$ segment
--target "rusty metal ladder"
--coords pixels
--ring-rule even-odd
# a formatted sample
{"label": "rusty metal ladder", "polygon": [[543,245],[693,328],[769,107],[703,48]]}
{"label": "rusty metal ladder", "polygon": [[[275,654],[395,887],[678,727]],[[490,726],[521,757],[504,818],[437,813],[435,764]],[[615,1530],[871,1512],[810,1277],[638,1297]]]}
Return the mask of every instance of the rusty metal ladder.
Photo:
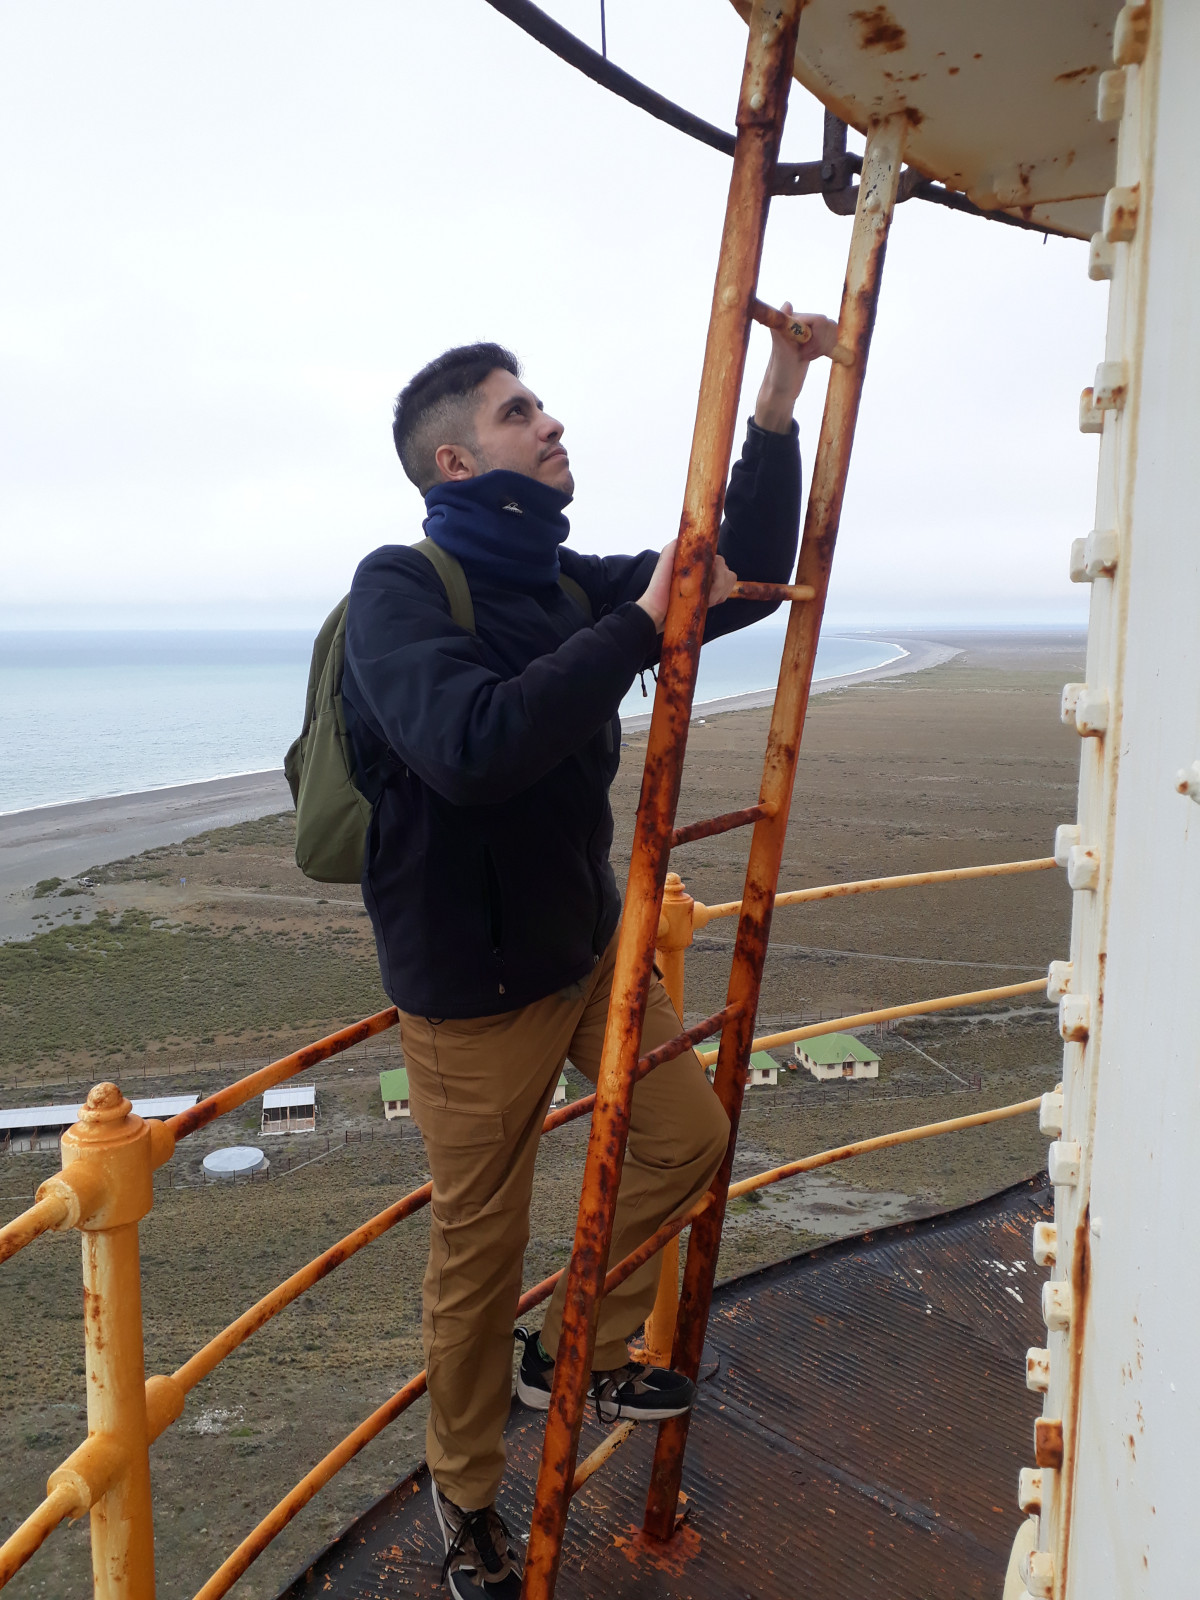
{"label": "rusty metal ladder", "polygon": [[[730,1120],[730,1142],[705,1208],[692,1224],[671,1363],[695,1379],[704,1341],[792,790],[901,164],[906,124],[902,115],[884,118],[871,127],[861,176],[839,321],[839,361],[832,363],[795,580],[807,599],[780,585],[772,595],[792,600],[757,805],[677,831],[674,827],[709,587],[732,448],[772,180],[783,127],[802,0],[754,0],[738,107],[737,135],[658,683],[648,742],[611,998],[525,1569],[523,1600],[549,1600],[555,1589],[606,1268],[670,850],[673,845],[752,823],[753,830],[714,1085]],[[661,1423],[643,1527],[648,1537],[672,1538],[689,1418]]]}

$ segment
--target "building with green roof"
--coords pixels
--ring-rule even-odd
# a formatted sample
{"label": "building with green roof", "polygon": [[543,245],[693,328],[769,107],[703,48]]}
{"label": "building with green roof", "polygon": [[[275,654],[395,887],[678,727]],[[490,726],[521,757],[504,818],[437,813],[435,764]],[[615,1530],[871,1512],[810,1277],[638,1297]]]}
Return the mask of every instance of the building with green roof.
{"label": "building with green roof", "polygon": [[750,1057],[747,1081],[748,1086],[777,1085],[780,1063],[766,1051],[756,1051]]}
{"label": "building with green roof", "polygon": [[[762,1086],[776,1086],[780,1069],[792,1070],[789,1063],[781,1063],[765,1051],[755,1051],[750,1058],[747,1075],[747,1087]],[[710,1082],[714,1081],[716,1068],[713,1062],[704,1067]]]}
{"label": "building with green roof", "polygon": [[402,1068],[380,1071],[379,1079],[386,1120],[411,1116],[409,1084],[407,1070]]}
{"label": "building with green roof", "polygon": [[795,1042],[794,1052],[797,1065],[804,1067],[817,1079],[824,1080],[839,1078],[858,1079],[878,1078],[880,1057],[855,1036],[845,1033],[833,1033]]}

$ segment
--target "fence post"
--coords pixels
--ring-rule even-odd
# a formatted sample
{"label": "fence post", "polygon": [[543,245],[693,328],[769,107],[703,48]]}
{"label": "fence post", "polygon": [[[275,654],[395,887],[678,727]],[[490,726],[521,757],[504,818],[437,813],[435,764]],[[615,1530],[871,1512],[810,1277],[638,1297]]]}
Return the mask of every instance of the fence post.
{"label": "fence post", "polygon": [[97,1600],[153,1600],[155,1590],[153,1532],[142,1323],[139,1223],[153,1205],[153,1172],[172,1152],[174,1139],[161,1123],[152,1126],[132,1113],[130,1102],[115,1084],[103,1083],[92,1088],[77,1123],[62,1136],[64,1181],[71,1183],[71,1168],[80,1161],[101,1198],[77,1222],[83,1241],[84,1318],[89,1441],[98,1436],[116,1446],[117,1473],[92,1499],[90,1514],[94,1593]]}

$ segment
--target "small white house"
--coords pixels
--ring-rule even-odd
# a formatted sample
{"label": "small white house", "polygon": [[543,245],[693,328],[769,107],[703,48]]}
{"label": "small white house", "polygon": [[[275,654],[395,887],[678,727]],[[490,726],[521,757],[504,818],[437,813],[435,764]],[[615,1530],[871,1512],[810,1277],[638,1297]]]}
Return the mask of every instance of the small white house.
{"label": "small white house", "polygon": [[380,1071],[379,1078],[381,1095],[383,1102],[385,1118],[389,1120],[411,1116],[409,1082],[406,1068],[396,1068]]}
{"label": "small white house", "polygon": [[316,1105],[315,1085],[288,1085],[283,1087],[264,1092],[261,1125],[261,1135],[281,1135],[315,1129]]}
{"label": "small white house", "polygon": [[756,1051],[750,1056],[747,1086],[776,1086],[778,1082],[779,1064],[770,1054],[764,1051]]}
{"label": "small white house", "polygon": [[833,1033],[795,1042],[794,1049],[796,1062],[819,1080],[839,1079],[873,1079],[878,1077],[880,1057],[853,1035],[842,1033]]}

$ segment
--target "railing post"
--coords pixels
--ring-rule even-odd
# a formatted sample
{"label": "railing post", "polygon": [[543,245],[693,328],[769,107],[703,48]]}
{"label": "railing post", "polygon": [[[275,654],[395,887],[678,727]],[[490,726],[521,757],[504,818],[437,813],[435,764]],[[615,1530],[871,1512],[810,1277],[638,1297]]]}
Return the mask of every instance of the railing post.
{"label": "railing post", "polygon": [[[656,949],[656,957],[664,987],[683,1025],[686,950],[693,942],[693,920],[694,902],[678,873],[670,872],[666,876]],[[657,1366],[669,1366],[679,1303],[679,1239],[676,1235],[664,1246],[661,1257],[659,1285],[654,1306],[645,1325],[643,1353],[648,1363]]]}
{"label": "railing post", "polygon": [[64,1174],[78,1161],[102,1182],[102,1201],[78,1222],[83,1238],[84,1317],[89,1441],[97,1436],[115,1444],[121,1465],[108,1488],[91,1506],[91,1540],[95,1600],[152,1600],[155,1592],[153,1534],[143,1342],[138,1223],[153,1207],[153,1170],[169,1153],[172,1136],[132,1114],[131,1104],[113,1083],[93,1087],[79,1119],[62,1137]]}
{"label": "railing post", "polygon": [[595,1338],[596,1318],[606,1269],[665,877],[686,748],[701,640],[737,415],[769,198],[787,104],[801,0],[754,0],[737,115],[737,135],[670,596],[662,640],[661,665],[651,722],[572,1257],[567,1272],[564,1308],[523,1580],[523,1600],[549,1600],[555,1587]]}
{"label": "railing post", "polygon": [[[727,997],[740,1009],[722,1033],[715,1086],[732,1124],[726,1157],[712,1185],[715,1203],[695,1222],[690,1238],[671,1366],[695,1378],[701,1360],[755,1023],[755,1016],[819,634],[828,586],[903,151],[906,122],[900,114],[872,124],[867,140],[839,320],[839,341],[854,357],[849,365],[832,364],[797,568],[797,581],[814,589],[814,601],[792,605],[769,733],[759,802],[772,808],[754,827]],[[661,1423],[643,1529],[649,1536],[664,1541],[672,1537],[689,1422],[687,1415]]]}

